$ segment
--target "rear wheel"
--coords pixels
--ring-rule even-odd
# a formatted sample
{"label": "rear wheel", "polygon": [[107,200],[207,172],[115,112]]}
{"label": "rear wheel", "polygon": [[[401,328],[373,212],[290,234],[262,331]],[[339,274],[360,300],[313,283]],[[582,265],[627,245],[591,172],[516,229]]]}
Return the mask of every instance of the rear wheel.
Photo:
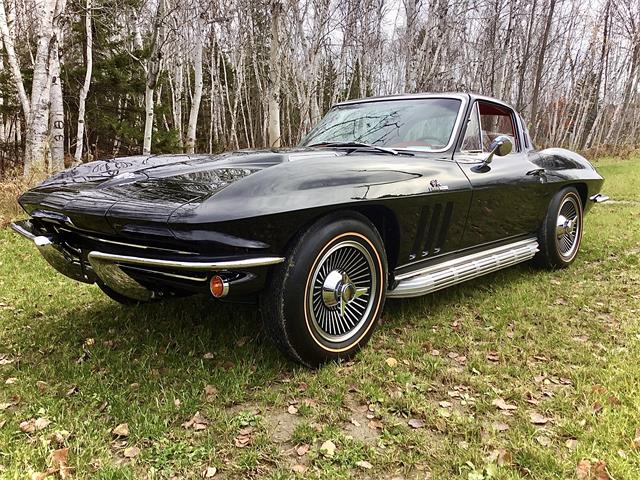
{"label": "rear wheel", "polygon": [[536,256],[536,262],[540,265],[547,268],[564,268],[568,266],[575,260],[580,247],[583,229],[583,210],[581,198],[576,189],[571,186],[558,192],[552,200],[539,234],[539,240],[540,250]]}
{"label": "rear wheel", "polygon": [[381,314],[385,298],[387,267],[383,243],[376,229],[366,218],[356,214],[346,215],[342,213],[328,216],[318,221],[296,239],[288,254],[286,262],[275,268],[270,281],[270,288],[261,296],[265,328],[276,345],[286,354],[305,365],[314,367],[331,360],[350,358],[368,341]]}

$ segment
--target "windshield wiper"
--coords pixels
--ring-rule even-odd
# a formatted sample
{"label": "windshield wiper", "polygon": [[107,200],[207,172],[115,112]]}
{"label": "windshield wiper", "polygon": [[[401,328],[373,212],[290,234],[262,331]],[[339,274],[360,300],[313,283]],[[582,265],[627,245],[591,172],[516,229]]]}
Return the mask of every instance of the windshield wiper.
{"label": "windshield wiper", "polygon": [[395,155],[399,155],[400,153],[413,156],[414,154],[404,151],[401,152],[397,150],[387,147],[383,147],[372,144],[362,142],[352,141],[347,142],[322,142],[310,145],[308,147],[318,147],[341,148],[353,148],[352,152],[358,149],[370,149],[389,154]]}

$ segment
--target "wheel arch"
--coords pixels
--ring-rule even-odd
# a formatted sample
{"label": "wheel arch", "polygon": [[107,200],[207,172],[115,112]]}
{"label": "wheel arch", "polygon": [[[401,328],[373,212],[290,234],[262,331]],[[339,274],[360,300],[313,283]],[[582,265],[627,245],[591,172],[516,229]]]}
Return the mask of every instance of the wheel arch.
{"label": "wheel arch", "polygon": [[588,186],[584,183],[581,182],[577,183],[571,183],[566,185],[566,187],[574,187],[578,192],[582,205],[583,210],[586,208],[588,200]]}

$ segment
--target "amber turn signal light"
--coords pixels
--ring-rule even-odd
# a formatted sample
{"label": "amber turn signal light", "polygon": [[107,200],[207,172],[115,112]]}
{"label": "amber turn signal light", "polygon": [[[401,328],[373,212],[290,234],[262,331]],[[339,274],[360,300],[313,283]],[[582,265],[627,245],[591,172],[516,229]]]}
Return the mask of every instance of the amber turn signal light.
{"label": "amber turn signal light", "polygon": [[229,284],[222,277],[218,275],[214,275],[210,280],[210,284],[209,285],[211,293],[215,298],[220,298],[226,296],[229,290]]}

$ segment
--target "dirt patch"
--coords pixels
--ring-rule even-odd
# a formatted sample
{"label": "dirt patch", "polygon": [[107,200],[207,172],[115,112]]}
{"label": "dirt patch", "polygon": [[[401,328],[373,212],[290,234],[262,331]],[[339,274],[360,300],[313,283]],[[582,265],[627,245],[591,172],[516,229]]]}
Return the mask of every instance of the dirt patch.
{"label": "dirt patch", "polygon": [[265,419],[270,438],[277,443],[285,443],[290,441],[296,428],[303,420],[297,415],[292,415],[285,411],[268,411],[263,414]]}

